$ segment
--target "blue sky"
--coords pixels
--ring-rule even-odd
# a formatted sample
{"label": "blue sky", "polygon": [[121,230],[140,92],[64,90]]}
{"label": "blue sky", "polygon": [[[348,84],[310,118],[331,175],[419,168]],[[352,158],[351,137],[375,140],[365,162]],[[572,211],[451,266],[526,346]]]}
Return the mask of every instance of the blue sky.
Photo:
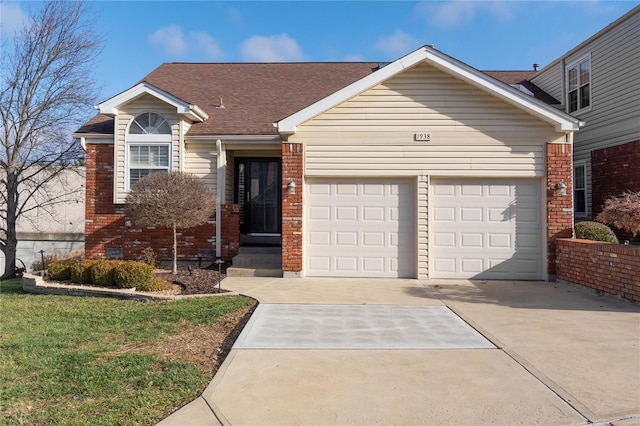
{"label": "blue sky", "polygon": [[[98,98],[102,101],[128,88],[163,62],[362,61],[392,61],[426,44],[433,44],[438,49],[481,70],[512,70],[531,69],[534,62],[544,66],[636,6],[638,1],[427,1],[423,2],[401,1],[323,1],[258,1],[90,1],[98,17],[96,31],[104,36],[104,48],[99,57],[95,77],[102,89]],[[0,4],[3,40],[19,26],[29,7],[38,7],[38,2],[16,2],[3,0]]]}

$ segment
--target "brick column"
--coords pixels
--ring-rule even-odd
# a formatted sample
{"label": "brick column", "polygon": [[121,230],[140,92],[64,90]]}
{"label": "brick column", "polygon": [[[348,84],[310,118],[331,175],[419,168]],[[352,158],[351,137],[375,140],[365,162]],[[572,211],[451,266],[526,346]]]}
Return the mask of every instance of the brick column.
{"label": "brick column", "polygon": [[[303,194],[303,163],[304,153],[302,144],[290,143],[282,143],[282,268],[284,277],[301,277],[303,256],[302,243]],[[292,180],[295,184],[295,194],[288,194],[288,185]]]}
{"label": "brick column", "polygon": [[[558,144],[548,143],[546,147],[547,204],[547,271],[551,279],[555,279],[556,269],[556,239],[561,238],[571,238],[573,233],[573,193],[572,170],[572,144]],[[562,180],[567,185],[567,192],[565,196],[560,195],[555,185]]]}

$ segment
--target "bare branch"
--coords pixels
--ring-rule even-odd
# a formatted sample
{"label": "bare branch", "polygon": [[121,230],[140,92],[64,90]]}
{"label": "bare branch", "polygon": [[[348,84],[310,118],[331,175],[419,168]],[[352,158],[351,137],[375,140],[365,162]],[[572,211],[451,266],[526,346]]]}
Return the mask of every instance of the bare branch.
{"label": "bare branch", "polygon": [[126,199],[126,208],[134,223],[141,226],[158,226],[172,229],[174,236],[173,259],[173,273],[177,273],[177,249],[175,243],[175,236],[176,228],[189,228],[206,223],[215,210],[215,195],[212,189],[196,176],[190,174],[177,172],[171,173],[158,172],[147,176],[134,184]]}
{"label": "bare branch", "polygon": [[18,217],[36,208],[46,208],[62,201],[69,191],[63,193],[48,190],[54,187],[57,177],[82,155],[80,148],[69,136],[70,131],[90,116],[97,92],[93,77],[96,55],[100,52],[102,37],[94,33],[95,18],[85,3],[76,1],[48,1],[37,11],[32,13],[26,27],[13,38],[13,49],[0,55],[0,206],[6,229],[0,240],[7,257],[4,277],[13,273],[17,240],[15,227]]}

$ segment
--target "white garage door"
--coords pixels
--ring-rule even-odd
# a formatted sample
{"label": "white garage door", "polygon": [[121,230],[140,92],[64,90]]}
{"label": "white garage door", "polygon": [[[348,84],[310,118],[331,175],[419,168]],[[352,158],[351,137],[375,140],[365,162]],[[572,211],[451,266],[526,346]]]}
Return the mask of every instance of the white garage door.
{"label": "white garage door", "polygon": [[414,264],[414,185],[411,181],[362,179],[314,179],[309,182],[307,188],[307,211],[305,227],[305,268],[307,276],[362,277],[415,277]]}
{"label": "white garage door", "polygon": [[538,180],[437,180],[433,179],[430,194],[430,278],[514,279],[531,280],[542,279],[542,262],[541,189]]}

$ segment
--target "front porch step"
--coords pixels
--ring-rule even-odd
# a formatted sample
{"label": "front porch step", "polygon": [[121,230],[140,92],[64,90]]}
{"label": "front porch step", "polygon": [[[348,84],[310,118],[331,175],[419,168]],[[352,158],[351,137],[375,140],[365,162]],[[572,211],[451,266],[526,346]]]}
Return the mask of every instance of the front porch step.
{"label": "front porch step", "polygon": [[272,268],[249,268],[229,267],[227,270],[227,276],[232,277],[277,277],[281,278],[283,275],[282,269]]}
{"label": "front porch step", "polygon": [[281,254],[277,253],[246,253],[242,252],[232,259],[232,267],[253,268],[281,268]]}
{"label": "front porch step", "polygon": [[239,254],[232,259],[232,266],[227,269],[227,276],[242,277],[282,277],[281,247],[241,246]]}

